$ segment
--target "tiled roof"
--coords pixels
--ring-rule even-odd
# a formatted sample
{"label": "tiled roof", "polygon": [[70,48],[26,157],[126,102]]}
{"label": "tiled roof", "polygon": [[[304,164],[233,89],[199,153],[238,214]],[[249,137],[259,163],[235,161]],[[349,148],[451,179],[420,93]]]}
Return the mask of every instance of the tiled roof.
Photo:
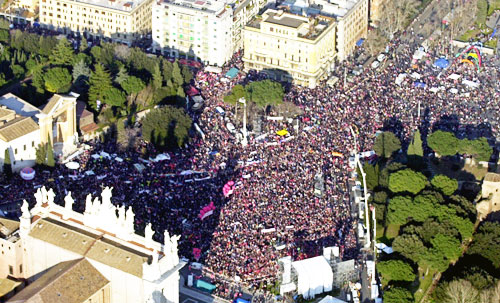
{"label": "tiled roof", "polygon": [[69,302],[76,303],[84,302],[93,295],[108,284],[110,282],[90,264],[85,258],[70,261],[62,262],[51,268],[39,278],[16,295],[7,302],[12,303],[65,303]]}
{"label": "tiled roof", "polygon": [[39,129],[38,124],[30,117],[20,117],[8,122],[0,127],[0,139],[6,142],[8,142],[28,134]]}
{"label": "tiled roof", "polygon": [[19,224],[21,224],[17,221],[11,220],[6,218],[0,217],[0,237],[6,237],[19,228]]}
{"label": "tiled roof", "polygon": [[98,234],[93,234],[89,232],[50,218],[45,218],[37,221],[37,222],[30,232],[30,236],[52,244],[83,256],[115,268],[138,277],[143,277],[143,264],[148,261],[149,257],[148,255],[115,242]]}
{"label": "tiled roof", "polygon": [[43,113],[48,114],[49,114],[51,110],[55,107],[62,98],[62,96],[55,94],[50,98],[48,102],[44,107],[42,111]]}

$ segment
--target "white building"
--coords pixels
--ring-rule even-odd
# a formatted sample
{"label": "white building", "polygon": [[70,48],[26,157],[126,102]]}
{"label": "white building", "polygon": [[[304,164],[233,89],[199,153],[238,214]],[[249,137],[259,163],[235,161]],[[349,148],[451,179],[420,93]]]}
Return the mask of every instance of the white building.
{"label": "white building", "polygon": [[157,2],[153,8],[153,29],[152,33],[153,37],[153,50],[161,50],[163,54],[167,54],[171,56],[188,58],[201,61],[210,65],[221,66],[230,59],[233,53],[232,38],[232,33],[231,29],[233,16],[232,9],[223,2],[214,0],[210,1],[202,0],[169,0]]}
{"label": "white building", "polygon": [[307,1],[301,0],[286,0],[281,5],[290,8],[292,13],[307,15],[315,15],[319,14],[335,18],[337,23],[336,28],[336,41],[335,41],[337,56],[337,60],[342,61],[346,59],[353,51],[356,45],[360,39],[366,38],[367,34],[369,17],[369,0],[311,0]]}
{"label": "white building", "polygon": [[[85,211],[82,215],[72,210],[73,200],[70,192],[65,198],[65,206],[59,206],[54,203],[54,192],[43,187],[35,193],[36,204],[30,211],[26,200],[21,208],[22,212],[18,231],[9,232],[9,238],[1,239],[3,255],[4,250],[16,250],[16,257],[0,258],[0,268],[10,270],[9,275],[18,278],[26,278],[31,284],[7,302],[31,302],[35,296],[44,298],[43,291],[50,293],[50,281],[47,276],[56,275],[50,269],[60,268],[69,281],[65,286],[53,291],[51,296],[37,302],[106,302],[135,303],[140,302],[179,303],[179,271],[185,262],[179,262],[177,243],[180,236],[169,236],[168,231],[164,233],[164,244],[153,240],[153,231],[150,223],[146,227],[144,237],[135,234],[133,208],[117,207],[111,203],[111,188],[105,188],[101,195],[101,200],[87,195]],[[92,287],[86,287],[89,279],[96,281]],[[74,271],[81,273],[75,276]]]}
{"label": "white building", "polygon": [[61,95],[54,95],[42,109],[37,108],[13,94],[9,93],[0,97],[0,169],[3,169],[4,159],[6,149],[10,154],[10,159],[13,171],[18,171],[25,167],[30,167],[35,165],[36,153],[36,149],[40,143],[47,144],[49,137],[56,154],[66,155],[74,151],[78,137],[76,126],[75,110],[76,102],[76,98],[71,96]]}
{"label": "white building", "polygon": [[243,1],[235,0],[228,1],[208,0],[160,0],[153,5],[152,29],[153,51],[159,50],[164,54],[176,57],[198,60],[208,65],[221,66],[230,59],[233,54],[243,48],[243,28],[265,5],[273,1],[263,0],[247,0]]}

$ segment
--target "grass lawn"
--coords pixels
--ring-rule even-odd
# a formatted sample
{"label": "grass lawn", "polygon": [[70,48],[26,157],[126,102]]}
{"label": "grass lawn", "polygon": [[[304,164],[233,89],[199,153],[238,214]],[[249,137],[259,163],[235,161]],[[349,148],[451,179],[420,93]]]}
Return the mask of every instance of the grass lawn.
{"label": "grass lawn", "polygon": [[399,225],[391,224],[390,224],[386,227],[384,227],[380,224],[379,224],[376,231],[377,233],[377,242],[383,243],[391,247],[393,239],[398,235],[400,227]]}
{"label": "grass lawn", "polygon": [[432,279],[435,273],[436,272],[430,269],[429,270],[428,274],[426,275],[422,281],[421,277],[425,274],[426,269],[420,269],[419,267],[418,277],[420,284],[417,289],[416,285],[412,290],[414,290],[415,303],[419,303],[421,301],[428,288],[429,288],[432,283]]}
{"label": "grass lawn", "polygon": [[500,0],[489,0],[489,5],[487,13],[488,16],[491,16],[494,12],[495,10],[499,10],[500,8]]}
{"label": "grass lawn", "polygon": [[456,40],[467,42],[470,40],[468,39],[475,38],[481,31],[478,29],[472,29],[474,30],[469,30],[467,31]]}
{"label": "grass lawn", "polygon": [[488,41],[484,44],[487,48],[488,47],[495,49],[496,49],[497,45],[497,41],[498,43],[497,39],[493,39]]}

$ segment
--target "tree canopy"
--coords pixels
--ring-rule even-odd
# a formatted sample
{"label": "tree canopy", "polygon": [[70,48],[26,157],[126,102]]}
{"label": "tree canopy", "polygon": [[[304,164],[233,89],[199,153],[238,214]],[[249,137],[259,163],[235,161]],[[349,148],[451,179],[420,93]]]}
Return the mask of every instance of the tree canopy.
{"label": "tree canopy", "polygon": [[393,153],[401,148],[401,143],[399,139],[391,132],[385,131],[387,132],[380,133],[376,138],[374,144],[374,150],[377,155],[383,158],[390,158]]}
{"label": "tree canopy", "polygon": [[383,298],[385,303],[414,303],[414,301],[412,293],[408,290],[404,288],[398,287],[394,287],[384,291],[384,293]]}
{"label": "tree canopy", "polygon": [[246,88],[250,101],[254,102],[259,107],[263,108],[269,105],[276,105],[282,103],[284,95],[284,90],[281,84],[271,80],[267,79],[265,80],[252,82],[246,86]]}
{"label": "tree canopy", "polygon": [[494,149],[489,144],[486,138],[482,137],[474,140],[465,139],[459,140],[453,133],[441,131],[439,130],[428,136],[428,143],[429,147],[442,156],[452,156],[458,153],[470,155],[480,161],[489,161]]}
{"label": "tree canopy", "polygon": [[413,269],[411,265],[401,260],[389,260],[385,261],[377,262],[377,268],[379,272],[382,276],[383,284],[387,284],[391,281],[403,281],[410,282],[414,281],[416,276]]}
{"label": "tree canopy", "polygon": [[156,146],[163,149],[173,149],[181,147],[188,141],[188,133],[192,123],[191,118],[186,114],[184,110],[170,106],[166,106],[161,108],[151,110],[151,112],[147,114],[143,120],[142,133],[145,140],[151,142]]}
{"label": "tree canopy", "polygon": [[474,240],[468,249],[467,254],[473,255],[475,254],[480,255],[492,262],[492,263],[497,269],[500,268],[500,222],[484,222],[478,229],[478,230],[474,236]]}
{"label": "tree canopy", "polygon": [[427,141],[429,147],[440,155],[443,156],[452,156],[456,154],[458,150],[458,145],[459,141],[453,133],[439,130],[428,136]]}
{"label": "tree canopy", "polygon": [[413,194],[417,194],[419,192],[424,189],[427,183],[427,179],[422,173],[413,171],[412,169],[404,169],[390,174],[389,179],[389,188],[392,192],[396,193],[403,192],[409,192]]}
{"label": "tree canopy", "polygon": [[431,183],[434,187],[438,189],[444,194],[448,196],[452,195],[458,188],[458,184],[457,180],[453,179],[450,178],[444,175],[435,175],[431,181]]}
{"label": "tree canopy", "polygon": [[44,81],[44,85],[47,91],[54,93],[64,93],[68,91],[70,87],[71,83],[72,77],[67,69],[62,67],[57,67],[48,69],[43,77]]}
{"label": "tree canopy", "polygon": [[72,47],[70,43],[66,38],[63,38],[58,41],[57,46],[53,48],[52,52],[49,59],[54,65],[72,65],[73,61],[74,53]]}

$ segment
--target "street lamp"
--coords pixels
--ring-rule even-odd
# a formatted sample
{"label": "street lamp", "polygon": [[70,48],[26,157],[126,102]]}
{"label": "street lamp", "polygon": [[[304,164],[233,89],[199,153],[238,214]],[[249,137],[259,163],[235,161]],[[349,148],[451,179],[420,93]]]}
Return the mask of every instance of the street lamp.
{"label": "street lamp", "polygon": [[244,147],[248,144],[247,135],[247,122],[246,105],[246,101],[244,97],[241,98],[237,101],[241,103],[242,103],[244,107],[243,120],[242,134],[243,134],[242,146]]}

